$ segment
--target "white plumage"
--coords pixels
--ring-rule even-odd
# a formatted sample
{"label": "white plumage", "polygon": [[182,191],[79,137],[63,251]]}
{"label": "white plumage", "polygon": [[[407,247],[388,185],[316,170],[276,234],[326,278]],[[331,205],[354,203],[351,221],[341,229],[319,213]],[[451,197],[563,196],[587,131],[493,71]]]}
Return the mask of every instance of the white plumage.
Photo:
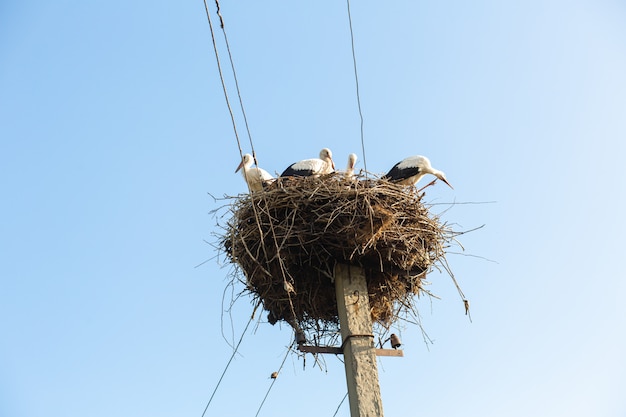
{"label": "white plumage", "polygon": [[280,175],[281,177],[296,176],[318,176],[332,173],[335,169],[334,161],[332,159],[332,153],[329,148],[324,148],[320,151],[319,158],[308,159],[297,162],[291,165]]}
{"label": "white plumage", "polygon": [[355,178],[354,169],[355,171],[355,166],[357,159],[357,155],[353,153],[351,153],[348,158],[348,162],[345,173],[344,174],[344,178],[348,180],[351,180]]}
{"label": "white plumage", "polygon": [[242,169],[242,175],[247,183],[250,190],[254,192],[263,190],[263,186],[274,180],[274,178],[268,172],[261,168],[255,167],[251,167],[254,160],[251,154],[245,154],[235,172],[236,172]]}
{"label": "white plumage", "polygon": [[446,178],[445,173],[432,167],[430,161],[426,156],[416,155],[404,159],[396,164],[383,178],[402,185],[415,185],[425,174],[432,174],[445,183],[451,188],[453,188]]}

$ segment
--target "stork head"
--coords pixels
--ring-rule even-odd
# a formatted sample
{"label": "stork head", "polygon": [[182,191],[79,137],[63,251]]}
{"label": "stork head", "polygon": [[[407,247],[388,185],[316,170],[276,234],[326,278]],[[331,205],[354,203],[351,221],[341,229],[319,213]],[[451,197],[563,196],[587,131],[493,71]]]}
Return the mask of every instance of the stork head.
{"label": "stork head", "polygon": [[452,185],[447,181],[445,174],[441,171],[437,171],[433,173],[435,176],[446,184],[452,189],[453,189]]}
{"label": "stork head", "polygon": [[330,149],[328,148],[323,148],[320,152],[319,157],[323,160],[331,165],[333,170],[335,170],[335,166],[334,162],[332,158],[332,153]]}
{"label": "stork head", "polygon": [[453,189],[450,183],[448,182],[444,172],[436,169],[431,166],[430,160],[426,157],[420,157],[420,162],[419,160],[420,167],[425,173],[429,173],[435,176],[446,184]]}
{"label": "stork head", "polygon": [[357,160],[357,155],[353,153],[351,153],[350,155],[349,153],[347,168],[349,170],[354,170],[355,165]]}
{"label": "stork head", "polygon": [[354,167],[356,164],[356,158],[357,160],[356,154],[352,153],[348,156],[348,164],[346,167],[346,171],[343,175],[345,179],[349,180],[353,180],[355,178],[354,173]]}
{"label": "stork head", "polygon": [[351,153],[348,158],[348,162],[344,176],[346,179],[350,180],[354,179],[355,175],[354,174],[354,170],[357,159],[357,155],[353,153]]}
{"label": "stork head", "polygon": [[242,160],[236,169],[235,172],[238,172],[240,169],[244,167],[247,168],[251,166],[253,162],[253,158],[251,154],[247,154],[247,153],[243,155]]}

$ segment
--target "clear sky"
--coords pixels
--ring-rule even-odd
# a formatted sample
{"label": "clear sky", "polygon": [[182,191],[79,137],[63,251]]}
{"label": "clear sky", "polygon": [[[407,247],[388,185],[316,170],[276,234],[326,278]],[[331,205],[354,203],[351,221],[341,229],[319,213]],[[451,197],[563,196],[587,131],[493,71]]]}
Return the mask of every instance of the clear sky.
{"label": "clear sky", "polygon": [[[424,154],[447,175],[455,190],[438,184],[426,194],[444,220],[461,230],[486,226],[460,238],[465,254],[450,253],[447,260],[472,305],[471,324],[449,277],[435,271],[428,277],[441,300],[419,300],[423,326],[434,343],[426,345],[417,326],[400,326],[405,357],[378,361],[382,394],[386,416],[626,416],[626,288],[622,264],[625,208],[623,162],[626,133],[626,4],[618,0],[444,1],[351,1],[364,127],[365,159],[362,150],[345,1],[253,1],[221,2],[227,31],[259,165],[274,173],[329,146],[342,167],[351,151],[360,155],[357,167],[381,174],[407,155]],[[220,82],[203,2],[4,0],[0,5],[0,327],[0,415],[16,417],[60,416],[200,416],[252,311],[250,298],[239,298],[230,311],[229,267],[212,246],[221,230],[211,212],[226,203],[212,198],[246,192],[242,177],[234,172],[240,156]],[[264,313],[247,333],[206,414],[255,416],[292,338],[289,328],[267,324]],[[343,364],[335,356],[325,356],[323,370],[312,359],[289,356],[259,416],[332,416],[346,392]],[[222,34],[216,33],[230,98],[236,99]],[[243,152],[251,151],[241,115],[233,102]],[[346,402],[336,415],[350,415]]]}

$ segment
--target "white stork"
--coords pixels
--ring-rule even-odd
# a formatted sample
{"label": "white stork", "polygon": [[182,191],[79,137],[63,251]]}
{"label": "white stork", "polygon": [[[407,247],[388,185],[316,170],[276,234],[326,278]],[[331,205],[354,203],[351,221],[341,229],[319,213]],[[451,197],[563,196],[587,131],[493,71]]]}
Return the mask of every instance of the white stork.
{"label": "white stork", "polygon": [[254,160],[251,154],[244,154],[241,162],[238,166],[235,172],[236,172],[243,168],[242,175],[247,183],[250,191],[254,192],[263,190],[263,186],[269,183],[274,179],[268,172],[261,168],[255,167],[251,167]]}
{"label": "white stork", "polygon": [[432,167],[428,158],[420,155],[416,155],[414,156],[408,157],[397,163],[383,178],[402,185],[415,185],[425,174],[432,174],[445,183],[451,188],[453,188],[446,178],[445,173]]}
{"label": "white stork", "polygon": [[357,160],[357,155],[353,153],[351,153],[348,158],[348,162],[345,173],[344,174],[344,178],[347,180],[353,180],[355,177],[354,171],[356,162]]}
{"label": "white stork", "polygon": [[281,177],[296,176],[304,177],[309,176],[318,176],[332,173],[335,169],[334,161],[332,159],[332,152],[327,148],[323,148],[320,152],[318,160],[317,158],[302,160],[291,165],[280,175]]}

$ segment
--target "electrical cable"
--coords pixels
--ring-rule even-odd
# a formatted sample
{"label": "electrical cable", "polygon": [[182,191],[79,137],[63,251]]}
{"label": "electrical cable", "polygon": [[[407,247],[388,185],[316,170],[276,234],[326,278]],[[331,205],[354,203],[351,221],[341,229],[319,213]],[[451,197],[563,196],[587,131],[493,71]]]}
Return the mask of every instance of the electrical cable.
{"label": "electrical cable", "polygon": [[[258,409],[256,415],[255,413],[255,417],[258,417],[259,414],[271,390],[274,384],[278,378],[273,378],[269,388]],[[291,347],[289,347],[277,372],[278,375],[282,369],[285,362],[290,352]],[[293,346],[293,341],[292,344]]]}
{"label": "electrical cable", "polygon": [[358,77],[356,55],[355,51],[354,38],[350,5],[350,0],[347,0],[347,8],[349,24],[353,62],[355,79],[358,110],[360,118],[360,130],[361,142],[363,157],[364,168],[366,179],[368,174],[366,161],[366,157],[364,139],[364,120],[362,112],[360,96],[359,83]]}
{"label": "electrical cable", "polygon": [[[234,63],[227,36],[223,17],[221,14],[219,0],[215,0],[217,10],[217,14],[220,20],[220,24],[223,34],[233,74],[233,77],[237,92],[244,121],[248,135],[254,162],[258,165],[250,131],[240,91],[237,77]],[[279,259],[279,263],[281,268],[281,272],[283,277],[284,285],[287,285],[287,275],[282,263],[282,259]],[[274,232],[273,225],[270,223],[271,230],[277,252],[280,253],[280,248],[276,240],[276,236]],[[296,316],[291,297],[291,293],[288,292],[290,306],[293,317]],[[258,224],[260,224],[256,205],[253,205],[255,216]],[[263,251],[266,251],[263,239],[262,247]],[[259,230],[263,236],[263,234],[259,225]],[[240,140],[237,137],[238,145]],[[205,1],[205,9],[206,7],[206,0]]]}
{"label": "electrical cable", "polygon": [[206,0],[203,0],[206,14],[210,29],[211,37],[215,55],[219,74],[227,106],[231,119],[238,148],[240,153],[240,157],[244,158],[243,157],[243,153],[237,129],[234,114],[230,102],[225,82],[220,59],[214,33],[213,26],[208,7]]}
{"label": "electrical cable", "polygon": [[348,394],[347,392],[339,404],[335,412],[332,417],[336,417],[338,412],[339,412],[341,406],[345,400],[348,396]]}
{"label": "electrical cable", "polygon": [[243,118],[249,140],[254,161],[257,166],[258,166],[256,155],[253,143],[248,121],[243,102],[233,59],[225,27],[223,16],[221,15],[220,8],[219,0],[215,0],[216,5],[217,9],[217,13],[220,19],[220,25],[222,30],[227,51],[233,75],[233,78],[238,97]]}
{"label": "electrical cable", "polygon": [[[227,89],[220,59],[214,33],[212,21],[206,0],[203,0],[206,14],[209,26],[219,74],[227,107],[230,115],[237,144],[241,158],[243,153],[234,115]],[[364,138],[364,121],[361,104],[358,74],[350,5],[350,0],[347,0],[347,7],[351,41],[352,54],[354,70],[357,103],[360,120],[360,134],[364,165],[365,174],[367,177],[367,169]],[[240,90],[233,59],[224,24],[223,18],[221,14],[219,0],[215,0],[218,15],[233,75],[235,85],[246,129],[255,163],[257,163],[253,142]],[[252,316],[246,326],[210,398],[201,416],[204,417],[234,357],[253,318]],[[258,416],[276,380],[274,378],[271,384],[257,411],[256,416]],[[279,374],[290,352],[289,347],[277,373]],[[339,405],[334,415],[335,416],[348,395],[347,392]],[[280,253],[280,247],[276,240],[274,243]],[[286,280],[286,275],[284,270],[282,270],[283,279]],[[292,296],[288,293],[290,301]],[[255,209],[255,217],[258,216]],[[291,307],[293,313],[293,305]]]}
{"label": "electrical cable", "polygon": [[212,393],[210,398],[201,416],[204,417],[206,412],[212,401],[222,381],[222,380],[226,373],[233,359],[237,353],[239,347],[248,328],[250,324],[254,318],[254,315],[252,315],[243,331],[241,336],[235,348],[231,357],[227,363],[225,368],[220,377],[215,388]]}
{"label": "electrical cable", "polygon": [[[220,60],[212,22],[206,0],[203,0],[206,14],[210,29],[211,37],[217,64],[219,74],[224,94],[231,119],[237,144],[240,155],[243,159],[243,153],[239,137],[233,112],[228,94]],[[227,40],[226,34],[224,29],[224,36],[226,40],[227,48],[233,73],[235,80],[235,84],[238,85],[236,78],[236,73]],[[216,0],[217,13],[220,20],[220,25],[223,30],[224,28],[224,22],[220,10],[219,2]],[[262,236],[263,234],[260,228],[260,223],[258,214],[256,204],[253,204],[253,210]],[[245,113],[238,86],[237,89],[241,106],[244,113],[244,120],[246,120]],[[248,130],[249,137],[254,159],[256,164],[256,155],[255,155],[251,137]],[[243,172],[247,183],[247,175],[245,169]],[[254,201],[255,196],[251,193],[251,197]],[[261,245],[264,252],[265,252],[265,246]],[[246,127],[248,126],[247,121],[246,122]]]}

